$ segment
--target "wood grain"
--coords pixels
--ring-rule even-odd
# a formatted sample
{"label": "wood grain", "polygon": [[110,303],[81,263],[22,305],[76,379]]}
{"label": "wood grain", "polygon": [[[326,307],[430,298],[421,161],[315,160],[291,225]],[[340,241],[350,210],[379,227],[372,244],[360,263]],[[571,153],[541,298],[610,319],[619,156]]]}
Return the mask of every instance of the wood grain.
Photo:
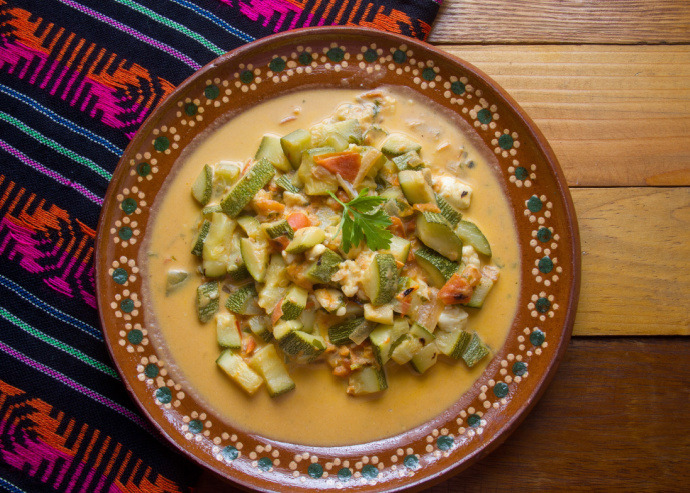
{"label": "wood grain", "polygon": [[430,35],[429,42],[446,44],[493,43],[599,44],[672,43],[690,43],[690,3],[682,0],[559,0],[444,0]]}
{"label": "wood grain", "polygon": [[510,93],[537,124],[551,144],[571,186],[593,186],[690,185],[690,46],[443,46],[444,50],[473,64],[484,71]]}
{"label": "wood grain", "polygon": [[[687,404],[690,400],[690,375],[687,371],[686,359],[690,349],[690,338],[647,339],[623,338],[575,338],[572,342],[553,381],[542,398],[518,429],[493,453],[466,471],[425,491],[431,493],[505,491],[518,492],[549,491],[687,491],[687,470],[690,465],[690,422],[687,418]],[[195,492],[240,492],[210,473],[204,473]]]}
{"label": "wood grain", "polygon": [[581,232],[582,256],[582,284],[580,301],[574,328],[575,335],[690,335],[690,234],[690,188],[625,188],[601,189],[571,189]]}

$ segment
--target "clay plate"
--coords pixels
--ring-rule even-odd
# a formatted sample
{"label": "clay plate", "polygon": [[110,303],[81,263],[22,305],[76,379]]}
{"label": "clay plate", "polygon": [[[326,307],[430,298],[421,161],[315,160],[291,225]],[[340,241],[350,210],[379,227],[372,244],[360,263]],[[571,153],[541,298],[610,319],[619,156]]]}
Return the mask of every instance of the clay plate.
{"label": "clay plate", "polygon": [[[390,491],[427,486],[467,467],[500,444],[527,414],[550,381],[570,339],[580,284],[580,243],[573,205],[555,156],[536,126],[515,102],[487,76],[470,65],[421,42],[373,30],[334,27],[292,31],[251,43],[210,63],[184,82],[146,121],[123,155],[109,188],[99,224],[97,254],[97,286],[99,310],[109,349],[125,384],[147,417],[176,447],[198,463],[241,486],[263,491],[297,491],[336,489],[364,491]],[[195,400],[166,367],[167,362],[150,341],[145,320],[139,251],[154,200],[174,162],[191,140],[227,112],[237,112],[282,93],[306,87],[344,87],[368,89],[384,84],[407,86],[456,113],[467,122],[498,160],[499,173],[515,217],[522,255],[522,286],[517,313],[505,344],[470,391],[444,413],[420,427],[394,437],[362,445],[327,448],[282,443],[233,429]]]}

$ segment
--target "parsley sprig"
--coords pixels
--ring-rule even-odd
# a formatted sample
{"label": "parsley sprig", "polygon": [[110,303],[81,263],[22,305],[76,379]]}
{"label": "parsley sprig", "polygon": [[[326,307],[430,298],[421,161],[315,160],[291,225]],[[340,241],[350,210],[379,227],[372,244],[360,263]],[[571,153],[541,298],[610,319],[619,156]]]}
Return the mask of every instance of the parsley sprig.
{"label": "parsley sprig", "polygon": [[386,228],[392,224],[389,215],[379,207],[386,199],[379,196],[367,196],[368,189],[364,188],[354,199],[347,203],[342,203],[332,192],[328,193],[344,208],[342,218],[335,236],[342,230],[342,242],[341,246],[344,252],[348,253],[351,248],[359,246],[362,240],[366,240],[367,246],[373,251],[390,248],[392,233]]}

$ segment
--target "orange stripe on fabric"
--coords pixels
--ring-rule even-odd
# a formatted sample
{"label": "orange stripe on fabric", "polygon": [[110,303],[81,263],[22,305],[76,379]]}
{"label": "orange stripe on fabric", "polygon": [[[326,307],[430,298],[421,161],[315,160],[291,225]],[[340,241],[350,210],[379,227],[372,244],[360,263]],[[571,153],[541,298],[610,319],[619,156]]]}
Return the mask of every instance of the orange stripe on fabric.
{"label": "orange stripe on fabric", "polygon": [[330,13],[331,9],[335,6],[336,2],[336,0],[329,0],[326,8],[322,17],[325,18],[327,18]]}
{"label": "orange stripe on fabric", "polygon": [[341,4],[341,6],[337,16],[334,23],[339,24],[342,17],[344,13],[347,8],[348,3],[349,5],[349,0],[344,0],[343,4]]}
{"label": "orange stripe on fabric", "polygon": [[362,0],[357,0],[357,1],[354,7],[352,8],[347,22],[348,24],[352,22],[352,20],[355,16],[359,10]]}
{"label": "orange stripe on fabric", "polygon": [[76,36],[74,33],[70,33],[64,43],[56,59],[59,62],[63,57],[69,46],[73,40]]}
{"label": "orange stripe on fabric", "polygon": [[18,202],[24,194],[26,190],[22,187],[17,194],[11,204],[7,212],[7,215],[11,214],[16,206]]}
{"label": "orange stripe on fabric", "polygon": [[78,219],[75,219],[75,220],[81,228],[82,232],[94,238],[96,233],[95,230],[90,228]]}
{"label": "orange stripe on fabric", "polygon": [[[49,52],[52,53],[63,34],[64,34],[65,30],[63,27],[60,27],[57,33],[48,47]],[[54,26],[51,22],[50,26],[51,30]]]}
{"label": "orange stripe on fabric", "polygon": [[77,66],[76,70],[80,72],[81,72],[86,62],[93,51],[96,47],[96,43],[91,43],[84,55],[82,56],[78,66]]}
{"label": "orange stripe on fabric", "polygon": [[[0,207],[1,209],[4,205],[15,186],[15,183],[12,181],[10,181],[5,191],[0,199]],[[0,175],[1,176],[3,181],[4,181],[5,177],[2,175]]]}

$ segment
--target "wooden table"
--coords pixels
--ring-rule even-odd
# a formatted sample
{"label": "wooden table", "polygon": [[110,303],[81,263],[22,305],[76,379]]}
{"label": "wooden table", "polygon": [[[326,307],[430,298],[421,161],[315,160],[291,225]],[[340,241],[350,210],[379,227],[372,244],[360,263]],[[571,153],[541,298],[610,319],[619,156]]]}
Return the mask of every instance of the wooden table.
{"label": "wooden table", "polygon": [[[433,493],[465,491],[543,491],[566,490],[689,491],[690,468],[690,337],[690,308],[690,0],[445,0],[428,41],[477,66],[504,87],[536,122],[550,142],[565,173],[575,203],[582,237],[582,289],[572,342],[554,381],[522,425],[493,453],[468,470],[426,491]],[[225,490],[218,479],[206,473],[199,484],[198,493]]]}

